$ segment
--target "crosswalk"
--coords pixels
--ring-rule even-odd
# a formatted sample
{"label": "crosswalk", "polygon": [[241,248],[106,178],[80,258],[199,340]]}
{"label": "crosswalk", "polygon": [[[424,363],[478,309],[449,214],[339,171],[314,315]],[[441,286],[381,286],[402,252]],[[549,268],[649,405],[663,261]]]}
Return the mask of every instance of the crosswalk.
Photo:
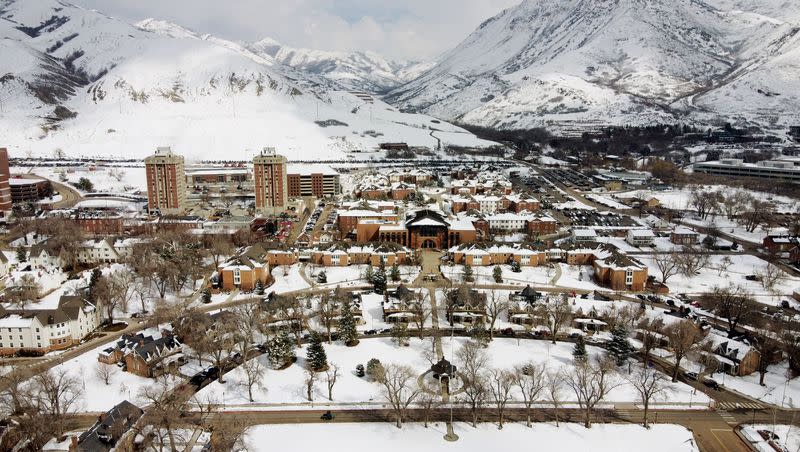
{"label": "crosswalk", "polygon": [[764,405],[757,402],[720,402],[716,404],[717,411],[724,410],[739,410],[743,409],[750,410],[760,410],[765,408]]}
{"label": "crosswalk", "polygon": [[719,410],[718,408],[717,413],[726,423],[731,424],[737,424],[738,422],[735,417],[726,411],[724,410]]}

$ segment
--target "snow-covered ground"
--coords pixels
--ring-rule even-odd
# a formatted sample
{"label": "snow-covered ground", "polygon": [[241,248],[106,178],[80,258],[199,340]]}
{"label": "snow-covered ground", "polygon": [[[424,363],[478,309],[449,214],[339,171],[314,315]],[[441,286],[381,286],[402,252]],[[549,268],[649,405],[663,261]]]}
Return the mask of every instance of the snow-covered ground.
{"label": "snow-covered ground", "polygon": [[[725,255],[711,255],[709,264],[700,270],[700,274],[689,277],[680,274],[670,277],[667,282],[671,293],[701,294],[709,291],[715,287],[739,286],[754,295],[759,302],[772,305],[779,304],[782,299],[792,295],[792,290],[800,284],[800,278],[787,275],[776,286],[773,294],[764,288],[760,282],[746,280],[745,276],[764,271],[768,263],[752,255],[742,255],[730,256],[732,262],[726,271],[720,272],[720,265]],[[649,256],[637,256],[638,259],[648,266],[650,274],[660,280],[660,273],[653,257]]]}
{"label": "snow-covered ground", "polygon": [[577,424],[561,424],[560,428],[550,424],[537,423],[531,429],[519,424],[509,423],[501,430],[489,423],[480,424],[477,429],[462,423],[454,424],[454,430],[460,439],[455,442],[447,442],[442,438],[446,430],[443,424],[431,424],[428,429],[419,424],[405,424],[401,430],[389,423],[360,423],[352,424],[263,425],[250,428],[244,440],[248,450],[256,451],[267,450],[278,445],[286,445],[296,450],[310,451],[315,450],[373,450],[378,446],[382,452],[406,452],[410,450],[431,451],[451,451],[472,452],[492,450],[520,450],[520,445],[536,445],[536,450],[557,451],[589,450],[596,452],[646,451],[651,452],[686,452],[697,451],[691,432],[681,426],[659,424],[647,429],[632,425],[598,424],[589,429]]}
{"label": "snow-covered ground", "polygon": [[757,432],[762,431],[772,432],[779,437],[773,440],[780,446],[784,447],[786,451],[795,451],[800,450],[800,431],[797,426],[787,425],[757,425],[744,425],[742,428],[742,434],[758,452],[775,452],[775,449]]}
{"label": "snow-covered ground", "polygon": [[267,292],[283,293],[310,288],[310,284],[303,279],[301,272],[301,268],[299,264],[295,264],[290,266],[278,266],[272,269],[271,273],[275,281],[267,290]]}
{"label": "snow-covered ground", "polygon": [[[421,375],[429,369],[431,364],[424,354],[431,351],[431,339],[412,338],[408,347],[397,347],[390,338],[362,339],[356,347],[346,347],[340,343],[324,344],[329,364],[336,364],[341,371],[333,392],[333,402],[327,400],[324,373],[320,374],[314,397],[315,405],[331,403],[357,405],[382,404],[383,400],[380,385],[355,375],[355,365],[364,364],[373,357],[385,364],[392,363],[409,365]],[[497,338],[488,346],[489,366],[507,369],[531,361],[544,364],[552,371],[571,367],[573,344],[560,342],[554,345],[547,341],[530,340],[518,341],[513,339]],[[307,404],[304,385],[305,347],[297,349],[298,361],[288,368],[280,371],[271,369],[266,370],[262,377],[263,387],[254,388],[254,400],[266,409],[303,405]],[[214,382],[201,391],[202,397],[209,396],[231,408],[248,406],[247,388],[242,385],[245,375],[240,367],[225,376],[226,383]],[[708,398],[701,393],[692,394],[692,388],[681,383],[668,383],[669,391],[655,402],[677,405],[693,403],[693,408],[701,408],[708,403]],[[638,399],[633,387],[620,376],[617,380],[619,385],[610,392],[604,403],[636,403]],[[452,357],[455,352],[468,338],[445,338],[442,345],[446,357]],[[562,392],[565,401],[575,400],[575,396],[564,386]],[[591,356],[603,353],[602,349],[590,346],[586,348]],[[265,356],[258,357],[266,367],[268,363]],[[519,399],[518,394],[514,392],[515,401]]]}
{"label": "snow-covered ground", "polygon": [[723,382],[721,375],[719,381],[729,388],[769,404],[790,408],[800,408],[800,378],[791,378],[791,374],[788,368],[788,363],[785,361],[778,364],[770,366],[764,380],[766,386],[759,386],[759,373],[755,372],[747,376],[741,377],[734,377],[726,375]]}

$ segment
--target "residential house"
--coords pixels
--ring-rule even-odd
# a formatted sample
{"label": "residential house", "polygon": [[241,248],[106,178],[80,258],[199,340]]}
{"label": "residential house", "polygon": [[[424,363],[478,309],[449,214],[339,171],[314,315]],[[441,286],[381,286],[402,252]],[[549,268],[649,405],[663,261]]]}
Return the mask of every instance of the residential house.
{"label": "residential house", "polygon": [[626,238],[626,242],[631,245],[638,247],[648,247],[652,246],[655,238],[655,235],[651,229],[630,229],[627,233]]}
{"label": "residential house", "polygon": [[594,276],[597,282],[614,290],[625,290],[638,292],[644,290],[647,281],[648,273],[648,267],[639,261],[629,256],[614,252],[608,257],[594,260],[593,264],[594,272]]}
{"label": "residential house", "polygon": [[220,265],[218,269],[219,280],[219,284],[222,290],[229,291],[237,289],[244,291],[250,291],[254,290],[259,282],[264,288],[268,285],[270,278],[270,266],[267,260],[267,251],[260,245],[253,245],[243,251]]}
{"label": "residential house", "polygon": [[575,228],[572,232],[572,242],[577,244],[591,242],[596,242],[597,237],[597,233],[594,229],[582,228]]}
{"label": "residential house", "polygon": [[687,246],[693,246],[699,244],[699,234],[693,230],[685,227],[679,226],[674,229],[670,234],[670,239],[671,243],[678,245]]}
{"label": "residential house", "polygon": [[142,409],[125,400],[121,402],[106,412],[100,415],[97,422],[88,430],[80,435],[70,448],[70,452],[107,452],[112,450],[131,429],[144,413]]}

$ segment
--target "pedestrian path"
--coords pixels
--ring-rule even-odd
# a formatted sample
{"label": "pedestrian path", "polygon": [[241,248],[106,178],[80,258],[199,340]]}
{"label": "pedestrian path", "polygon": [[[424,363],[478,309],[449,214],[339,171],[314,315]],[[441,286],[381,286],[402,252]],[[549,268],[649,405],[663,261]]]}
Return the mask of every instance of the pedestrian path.
{"label": "pedestrian path", "polygon": [[738,424],[738,422],[735,417],[726,411],[724,410],[716,410],[719,415],[726,423],[731,424]]}

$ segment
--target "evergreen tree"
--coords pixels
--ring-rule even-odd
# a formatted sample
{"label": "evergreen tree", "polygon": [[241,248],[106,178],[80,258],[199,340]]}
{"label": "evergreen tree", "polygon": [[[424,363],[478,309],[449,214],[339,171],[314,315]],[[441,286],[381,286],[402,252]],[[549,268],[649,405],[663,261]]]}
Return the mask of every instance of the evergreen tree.
{"label": "evergreen tree", "polygon": [[356,326],[356,321],[353,315],[352,308],[349,299],[345,298],[341,306],[341,313],[338,330],[340,339],[344,342],[345,345],[350,346],[356,345],[358,341]]}
{"label": "evergreen tree", "polygon": [[386,290],[387,284],[386,274],[384,269],[379,268],[376,272],[375,270],[372,280],[373,287],[375,293],[379,294],[383,294]]}
{"label": "evergreen tree", "polygon": [[94,300],[94,289],[97,284],[102,277],[102,273],[99,268],[94,268],[91,273],[87,293],[87,297],[88,301],[93,302]]}
{"label": "evergreen tree", "polygon": [[265,291],[264,284],[260,281],[262,280],[257,280],[254,291],[256,295],[264,295]]}
{"label": "evergreen tree", "polygon": [[586,349],[585,341],[583,335],[579,335],[574,346],[572,353],[573,357],[576,362],[587,362],[588,356]]}
{"label": "evergreen tree", "polygon": [[384,368],[381,362],[377,358],[373,358],[368,361],[366,369],[366,375],[375,381],[379,381],[382,377]]}
{"label": "evergreen tree", "polygon": [[515,273],[520,273],[521,271],[521,267],[518,261],[512,261],[511,266],[511,271]]}
{"label": "evergreen tree", "polygon": [[327,283],[327,275],[325,271],[323,270],[321,271],[320,271],[316,278],[318,283],[322,284]]}
{"label": "evergreen tree", "polygon": [[206,304],[211,303],[212,299],[212,295],[210,289],[207,288],[203,290],[202,295],[202,299],[201,301]]}
{"label": "evergreen tree", "polygon": [[614,358],[618,366],[623,365],[630,357],[633,352],[633,348],[628,340],[629,334],[628,330],[623,325],[618,325],[611,330],[612,336],[611,340],[608,345],[607,351],[608,355]]}
{"label": "evergreen tree", "polygon": [[373,265],[368,265],[365,270],[364,274],[364,278],[367,282],[371,284],[373,283],[374,275],[374,270],[372,266]]}
{"label": "evergreen tree", "polygon": [[17,248],[16,253],[17,261],[21,263],[27,261],[27,253],[25,248],[21,246]]}
{"label": "evergreen tree", "polygon": [[473,282],[474,280],[474,273],[472,268],[469,264],[465,264],[464,267],[463,278],[465,282]]}
{"label": "evergreen tree", "polygon": [[281,334],[271,337],[267,344],[268,353],[271,364],[276,368],[282,368],[292,362],[296,359],[294,340],[289,336],[288,332],[282,332]]}
{"label": "evergreen tree", "polygon": [[502,283],[503,281],[502,269],[499,265],[494,267],[493,272],[493,277],[496,283]]}
{"label": "evergreen tree", "polygon": [[311,332],[311,341],[307,349],[307,363],[310,368],[315,371],[321,371],[327,368],[327,356],[319,334],[315,332]]}
{"label": "evergreen tree", "polygon": [[365,369],[363,364],[358,364],[356,367],[356,376],[360,378],[363,378],[365,375],[366,374]]}
{"label": "evergreen tree", "polygon": [[390,276],[391,280],[395,282],[400,281],[401,277],[399,267],[396,262],[391,268],[390,271]]}

